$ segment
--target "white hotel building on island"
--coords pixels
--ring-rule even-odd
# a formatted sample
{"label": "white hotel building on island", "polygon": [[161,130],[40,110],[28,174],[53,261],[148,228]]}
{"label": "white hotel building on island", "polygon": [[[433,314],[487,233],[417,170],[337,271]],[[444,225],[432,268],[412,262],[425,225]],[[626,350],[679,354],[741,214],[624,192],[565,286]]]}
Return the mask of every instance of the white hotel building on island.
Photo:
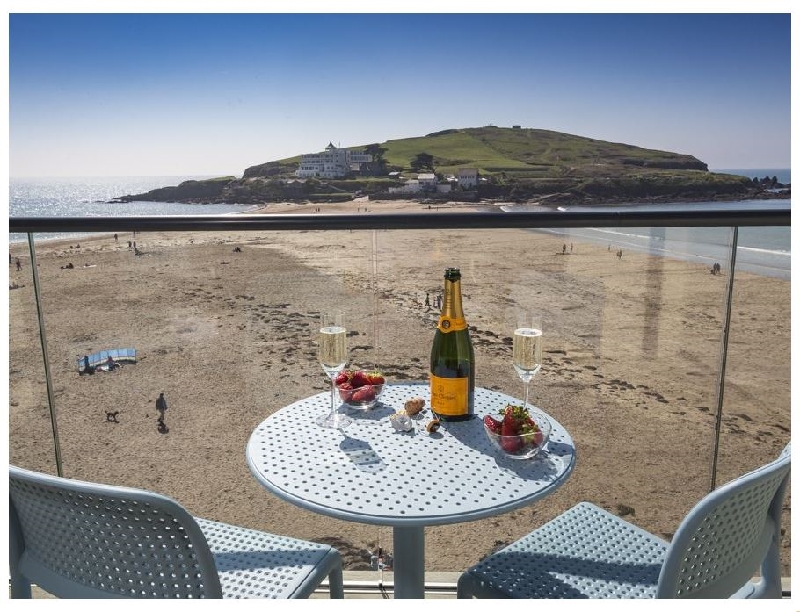
{"label": "white hotel building on island", "polygon": [[317,177],[326,178],[341,178],[347,176],[350,172],[359,170],[362,163],[372,162],[372,155],[335,147],[331,142],[323,152],[319,153],[302,155],[299,167],[295,172],[295,176],[299,178]]}

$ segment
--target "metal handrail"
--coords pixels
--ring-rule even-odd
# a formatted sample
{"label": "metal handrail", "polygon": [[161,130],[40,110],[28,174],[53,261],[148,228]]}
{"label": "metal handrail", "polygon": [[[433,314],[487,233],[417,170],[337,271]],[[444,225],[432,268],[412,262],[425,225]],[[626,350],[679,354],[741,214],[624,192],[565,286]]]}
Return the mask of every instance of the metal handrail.
{"label": "metal handrail", "polygon": [[759,206],[721,203],[702,208],[690,208],[680,205],[670,205],[656,211],[623,206],[590,211],[554,210],[515,212],[461,212],[451,211],[446,214],[426,213],[384,213],[376,212],[352,214],[248,214],[226,215],[69,217],[9,217],[9,231],[13,233],[46,232],[171,231],[276,230],[463,229],[611,227],[680,227],[791,226],[791,202],[781,200],[761,202]]}

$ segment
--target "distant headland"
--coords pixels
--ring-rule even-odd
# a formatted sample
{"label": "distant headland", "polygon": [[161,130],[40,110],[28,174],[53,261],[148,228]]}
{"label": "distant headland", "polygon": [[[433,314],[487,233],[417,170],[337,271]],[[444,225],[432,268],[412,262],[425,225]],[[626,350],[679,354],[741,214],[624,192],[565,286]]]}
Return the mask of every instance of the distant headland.
{"label": "distant headland", "polygon": [[372,200],[411,199],[422,201],[487,201],[597,204],[790,198],[792,190],[774,177],[748,177],[709,172],[707,164],[691,156],[539,129],[487,126],[478,128],[448,129],[423,136],[343,148],[328,144],[323,151],[265,163],[245,169],[241,178],[232,176],[189,181],[143,193],[123,195],[110,202],[153,201],[206,204],[215,203],[264,204],[272,202],[314,203],[346,201],[365,196]]}

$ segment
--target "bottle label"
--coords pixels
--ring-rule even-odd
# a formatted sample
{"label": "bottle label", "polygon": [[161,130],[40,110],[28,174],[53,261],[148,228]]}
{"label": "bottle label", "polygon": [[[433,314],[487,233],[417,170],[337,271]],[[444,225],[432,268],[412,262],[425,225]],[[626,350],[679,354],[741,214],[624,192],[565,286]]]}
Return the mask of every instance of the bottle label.
{"label": "bottle label", "polygon": [[442,333],[447,333],[467,329],[467,324],[465,318],[452,318],[445,315],[440,315],[437,327]]}
{"label": "bottle label", "polygon": [[430,377],[431,393],[431,408],[434,412],[446,416],[460,416],[468,414],[469,410],[469,378],[444,378],[435,376],[431,373]]}

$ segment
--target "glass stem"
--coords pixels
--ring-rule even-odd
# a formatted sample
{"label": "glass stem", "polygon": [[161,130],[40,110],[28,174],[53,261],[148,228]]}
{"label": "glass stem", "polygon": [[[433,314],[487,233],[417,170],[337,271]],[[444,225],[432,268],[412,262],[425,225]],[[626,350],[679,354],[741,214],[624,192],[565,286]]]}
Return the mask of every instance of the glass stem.
{"label": "glass stem", "polygon": [[335,408],[335,383],[334,378],[331,378],[331,417],[334,422],[337,420]]}
{"label": "glass stem", "polygon": [[529,385],[530,381],[528,380],[526,381],[525,382],[525,389],[524,408],[528,409],[527,408],[528,406],[529,392]]}

